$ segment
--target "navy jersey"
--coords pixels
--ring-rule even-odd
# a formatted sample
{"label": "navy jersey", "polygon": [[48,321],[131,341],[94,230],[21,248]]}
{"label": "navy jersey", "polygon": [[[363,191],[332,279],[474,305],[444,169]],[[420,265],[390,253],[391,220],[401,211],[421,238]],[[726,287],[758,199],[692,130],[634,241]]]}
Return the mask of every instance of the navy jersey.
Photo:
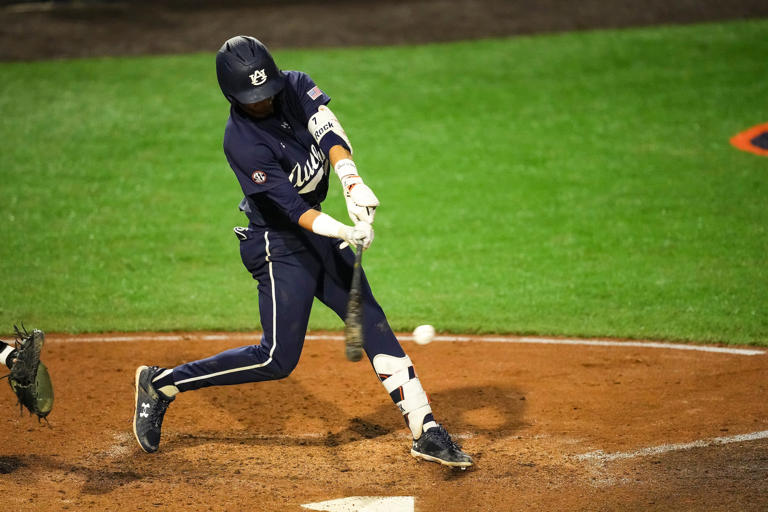
{"label": "navy jersey", "polygon": [[330,103],[330,97],[321,91],[306,73],[295,71],[285,71],[286,79],[285,87],[274,99],[274,113],[265,119],[252,119],[235,105],[231,106],[229,119],[226,126],[223,144],[225,155],[240,184],[245,197],[240,204],[240,209],[246,213],[253,228],[269,228],[289,229],[297,226],[298,218],[310,208],[320,209],[320,203],[326,198],[329,178],[329,159],[315,142],[307,127],[308,119],[317,112],[319,107]]}

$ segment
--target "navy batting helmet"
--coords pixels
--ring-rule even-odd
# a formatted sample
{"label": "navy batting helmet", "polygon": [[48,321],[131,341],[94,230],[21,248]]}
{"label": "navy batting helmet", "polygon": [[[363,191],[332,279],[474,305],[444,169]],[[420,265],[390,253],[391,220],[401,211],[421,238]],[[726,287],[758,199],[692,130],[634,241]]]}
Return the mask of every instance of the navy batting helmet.
{"label": "navy batting helmet", "polygon": [[216,57],[216,66],[219,85],[224,95],[230,102],[244,104],[255,103],[266,99],[275,95],[284,88],[285,76],[278,68],[265,45],[255,38],[247,36],[236,36],[226,41],[219,50]]}

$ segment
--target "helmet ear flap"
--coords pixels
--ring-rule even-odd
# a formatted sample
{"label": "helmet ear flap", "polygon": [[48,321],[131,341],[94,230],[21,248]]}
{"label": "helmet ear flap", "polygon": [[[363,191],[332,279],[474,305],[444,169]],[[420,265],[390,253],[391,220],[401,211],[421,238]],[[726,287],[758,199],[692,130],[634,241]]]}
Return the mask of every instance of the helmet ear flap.
{"label": "helmet ear flap", "polygon": [[244,104],[255,103],[276,95],[284,88],[285,76],[277,66],[265,45],[255,38],[248,36],[236,36],[226,41],[219,50],[216,57],[217,78],[223,94],[233,104],[239,103]]}

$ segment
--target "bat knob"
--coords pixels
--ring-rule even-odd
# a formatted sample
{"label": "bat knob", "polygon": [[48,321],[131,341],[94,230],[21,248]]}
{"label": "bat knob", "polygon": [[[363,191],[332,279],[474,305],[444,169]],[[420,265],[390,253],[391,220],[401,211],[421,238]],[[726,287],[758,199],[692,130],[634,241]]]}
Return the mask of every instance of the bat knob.
{"label": "bat knob", "polygon": [[362,350],[363,340],[362,326],[356,321],[354,322],[349,322],[345,330],[346,339],[345,350],[345,354],[348,361],[355,362],[359,361],[362,357],[363,349]]}
{"label": "bat knob", "polygon": [[347,346],[345,352],[347,360],[351,362],[356,362],[361,360],[363,351],[361,347]]}

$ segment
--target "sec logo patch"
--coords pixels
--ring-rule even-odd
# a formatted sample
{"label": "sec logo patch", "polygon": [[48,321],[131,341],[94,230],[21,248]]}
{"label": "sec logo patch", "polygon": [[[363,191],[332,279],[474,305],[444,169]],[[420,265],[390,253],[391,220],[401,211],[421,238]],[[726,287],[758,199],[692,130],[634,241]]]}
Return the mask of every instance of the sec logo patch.
{"label": "sec logo patch", "polygon": [[262,184],[266,182],[267,180],[267,176],[265,172],[257,170],[252,173],[251,178],[254,183],[258,184]]}

